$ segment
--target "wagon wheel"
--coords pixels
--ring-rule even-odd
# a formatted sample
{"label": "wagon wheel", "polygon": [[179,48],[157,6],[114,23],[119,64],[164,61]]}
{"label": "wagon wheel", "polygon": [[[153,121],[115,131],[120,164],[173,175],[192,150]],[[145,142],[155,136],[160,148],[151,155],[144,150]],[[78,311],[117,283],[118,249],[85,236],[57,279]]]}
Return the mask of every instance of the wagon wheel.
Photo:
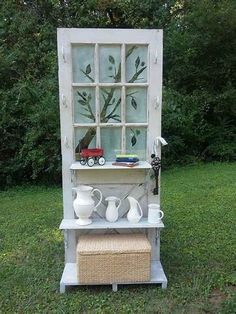
{"label": "wagon wheel", "polygon": [[104,157],[100,157],[98,160],[99,165],[103,166],[105,163],[105,158]]}
{"label": "wagon wheel", "polygon": [[95,161],[93,157],[89,157],[87,161],[88,166],[91,167],[95,164]]}
{"label": "wagon wheel", "polygon": [[86,159],[84,158],[83,157],[80,161],[80,162],[81,165],[85,165],[86,163]]}

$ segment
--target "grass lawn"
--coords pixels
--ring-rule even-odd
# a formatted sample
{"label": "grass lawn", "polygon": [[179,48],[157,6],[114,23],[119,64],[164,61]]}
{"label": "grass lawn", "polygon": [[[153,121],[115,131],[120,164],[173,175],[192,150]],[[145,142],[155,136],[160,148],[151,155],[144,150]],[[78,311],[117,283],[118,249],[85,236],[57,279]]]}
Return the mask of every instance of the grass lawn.
{"label": "grass lawn", "polygon": [[58,228],[62,215],[62,202],[61,189],[54,187],[18,187],[0,193],[0,313],[157,313],[235,313],[236,309],[236,190],[236,164],[217,164],[211,164],[190,166],[166,171],[162,174],[162,206],[165,212],[164,222],[166,227],[162,232],[161,259],[169,281],[167,290],[161,290],[159,286],[147,285],[121,286],[117,293],[112,293],[111,286],[91,287],[77,287],[72,289],[66,294],[59,294],[59,283],[63,267],[64,256],[63,239],[62,235]]}

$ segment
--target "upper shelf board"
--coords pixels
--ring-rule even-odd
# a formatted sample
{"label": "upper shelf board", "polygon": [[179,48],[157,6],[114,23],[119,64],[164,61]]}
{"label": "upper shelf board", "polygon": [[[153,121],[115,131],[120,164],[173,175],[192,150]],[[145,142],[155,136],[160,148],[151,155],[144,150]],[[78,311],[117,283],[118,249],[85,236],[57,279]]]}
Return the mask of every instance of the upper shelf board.
{"label": "upper shelf board", "polygon": [[69,229],[82,229],[86,230],[87,229],[130,229],[137,228],[135,229],[152,228],[164,228],[164,225],[162,221],[158,223],[149,223],[147,219],[148,218],[143,218],[137,223],[130,223],[126,218],[122,218],[117,221],[113,223],[109,222],[104,219],[94,219],[93,217],[91,225],[82,226],[76,223],[76,219],[63,219],[60,225],[60,229],[64,230]]}
{"label": "upper shelf board", "polygon": [[86,165],[81,165],[80,162],[75,162],[71,164],[70,169],[73,170],[106,170],[104,169],[114,170],[118,169],[119,170],[123,169],[127,170],[144,169],[150,169],[152,168],[149,162],[145,161],[140,161],[138,166],[132,167],[118,166],[112,165],[112,162],[106,162],[103,166],[97,165],[90,167]]}

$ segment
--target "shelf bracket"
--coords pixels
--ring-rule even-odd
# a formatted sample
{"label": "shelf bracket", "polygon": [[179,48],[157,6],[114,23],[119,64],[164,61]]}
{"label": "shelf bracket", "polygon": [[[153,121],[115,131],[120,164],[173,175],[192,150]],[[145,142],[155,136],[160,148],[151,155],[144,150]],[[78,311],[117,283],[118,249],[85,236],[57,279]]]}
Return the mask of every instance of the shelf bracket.
{"label": "shelf bracket", "polygon": [[69,247],[68,242],[68,234],[67,230],[64,230],[64,241],[65,249],[68,249],[68,245]]}
{"label": "shelf bracket", "polygon": [[155,244],[157,247],[158,243],[159,235],[159,231],[156,227],[155,241]]}

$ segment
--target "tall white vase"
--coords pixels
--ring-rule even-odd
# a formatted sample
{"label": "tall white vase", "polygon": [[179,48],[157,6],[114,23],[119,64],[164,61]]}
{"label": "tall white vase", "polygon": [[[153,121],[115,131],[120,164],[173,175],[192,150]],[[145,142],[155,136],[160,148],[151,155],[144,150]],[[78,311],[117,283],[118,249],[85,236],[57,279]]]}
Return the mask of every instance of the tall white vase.
{"label": "tall white vase", "polygon": [[[76,197],[73,203],[74,210],[76,214],[79,219],[75,222],[81,225],[87,225],[92,223],[92,220],[88,217],[90,217],[93,211],[96,211],[96,208],[101,204],[102,198],[102,194],[100,190],[98,189],[94,189],[90,186],[81,185],[72,189],[76,191]],[[100,198],[99,202],[95,205],[95,202],[92,197],[93,197],[95,192],[99,192]]]}

